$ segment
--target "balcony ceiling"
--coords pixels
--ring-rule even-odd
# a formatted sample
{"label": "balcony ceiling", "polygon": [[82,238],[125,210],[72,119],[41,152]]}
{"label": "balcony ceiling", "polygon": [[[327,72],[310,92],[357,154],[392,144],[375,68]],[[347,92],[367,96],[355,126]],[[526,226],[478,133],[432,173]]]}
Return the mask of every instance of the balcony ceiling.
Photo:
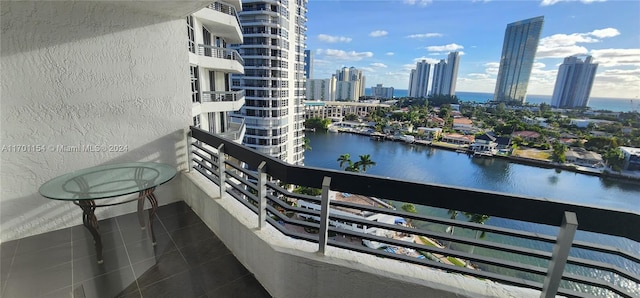
{"label": "balcony ceiling", "polygon": [[185,17],[205,7],[211,3],[211,1],[161,1],[154,0],[150,1],[113,1],[114,4],[121,6],[125,6],[134,10],[153,14],[170,16],[175,17]]}

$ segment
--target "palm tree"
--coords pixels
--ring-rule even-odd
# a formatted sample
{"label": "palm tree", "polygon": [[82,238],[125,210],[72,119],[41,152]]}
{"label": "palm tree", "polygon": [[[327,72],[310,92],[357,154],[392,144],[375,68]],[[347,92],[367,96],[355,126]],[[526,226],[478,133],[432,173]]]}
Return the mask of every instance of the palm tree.
{"label": "palm tree", "polygon": [[344,163],[346,163],[351,166],[352,162],[350,159],[350,154],[346,153],[348,154],[344,154],[340,155],[338,159],[336,160],[341,164],[339,164],[341,168],[343,167]]}
{"label": "palm tree", "polygon": [[356,168],[361,168],[362,170],[362,172],[366,172],[367,168],[371,167],[376,165],[376,162],[372,161],[369,154],[364,154],[366,155],[359,155],[360,160],[354,164]]}
{"label": "palm tree", "polygon": [[[485,222],[491,217],[487,215],[473,213],[463,212],[464,215],[468,218],[470,223],[471,222],[481,224],[485,224]],[[487,235],[485,231],[476,231],[475,238],[476,239],[483,238]],[[470,253],[473,254],[475,246],[471,246],[471,248]],[[467,266],[469,262],[467,259]]]}

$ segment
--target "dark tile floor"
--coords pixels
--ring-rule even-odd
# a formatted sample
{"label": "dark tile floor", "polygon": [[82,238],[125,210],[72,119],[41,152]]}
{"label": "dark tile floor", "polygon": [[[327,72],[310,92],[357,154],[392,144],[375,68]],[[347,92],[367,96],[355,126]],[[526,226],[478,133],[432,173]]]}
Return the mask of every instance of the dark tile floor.
{"label": "dark tile floor", "polygon": [[148,231],[140,228],[136,213],[129,214],[99,221],[99,226],[103,241],[103,265],[96,262],[96,254],[91,235],[82,225],[4,243],[0,247],[0,297],[10,298],[41,297],[249,297],[271,297],[254,277],[231,253],[221,241],[183,201],[159,207],[154,223],[157,245],[153,247]]}

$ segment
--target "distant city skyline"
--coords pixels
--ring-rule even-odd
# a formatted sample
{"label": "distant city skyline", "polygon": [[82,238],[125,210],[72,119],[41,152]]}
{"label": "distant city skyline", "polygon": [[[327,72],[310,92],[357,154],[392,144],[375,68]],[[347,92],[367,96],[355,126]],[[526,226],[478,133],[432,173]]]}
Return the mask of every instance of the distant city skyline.
{"label": "distant city skyline", "polygon": [[410,70],[421,60],[434,64],[445,58],[449,52],[458,51],[462,57],[459,69],[456,91],[494,93],[505,29],[506,24],[543,15],[545,22],[530,79],[527,94],[540,95],[552,95],[559,66],[565,57],[573,55],[591,55],[599,65],[591,96],[640,99],[640,27],[637,22],[640,17],[640,1],[594,1],[580,0],[572,1],[554,0],[532,1],[406,1],[373,1],[364,6],[358,1],[309,1],[307,49],[314,52],[314,78],[328,78],[337,68],[353,66],[364,71],[369,85],[383,84],[400,90],[408,87]]}

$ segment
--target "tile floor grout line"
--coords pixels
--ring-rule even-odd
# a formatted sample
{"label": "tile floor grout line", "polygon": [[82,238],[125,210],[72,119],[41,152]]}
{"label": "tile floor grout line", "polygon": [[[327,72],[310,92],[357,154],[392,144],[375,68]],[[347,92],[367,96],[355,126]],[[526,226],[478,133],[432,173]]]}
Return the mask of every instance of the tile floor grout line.
{"label": "tile floor grout line", "polygon": [[142,294],[140,286],[138,282],[138,278],[136,276],[131,259],[131,258],[128,251],[126,242],[122,233],[118,219],[115,217],[116,226],[117,226],[119,234],[123,243],[124,249],[127,256],[128,262],[132,272],[133,276],[135,279],[137,289],[140,296],[142,298]]}
{"label": "tile floor grout line", "polygon": [[4,293],[8,284],[8,282],[11,276],[11,274],[13,270],[13,264],[15,260],[16,254],[21,241],[21,239],[17,239],[17,242],[13,251],[10,264],[9,267],[9,271],[7,276],[4,282],[3,281],[2,289],[0,292],[0,297],[4,296]]}
{"label": "tile floor grout line", "polygon": [[219,286],[206,293],[207,294],[211,293],[215,291],[217,291],[222,288],[229,285],[230,284],[241,279],[247,277],[245,276],[254,275],[250,272],[249,272],[245,274],[224,284],[224,285]]}
{"label": "tile floor grout line", "polygon": [[[186,258],[182,253],[181,249],[179,248],[177,244],[174,240],[170,233],[160,218],[156,213],[155,216],[158,220],[164,230],[167,234],[168,237],[173,244],[180,255],[187,265],[187,266],[189,270],[189,263],[186,259]],[[179,215],[174,215],[177,216]]]}
{"label": "tile floor grout line", "polygon": [[74,245],[73,228],[72,230],[73,227],[70,228],[71,234],[71,279],[71,297],[74,298],[75,298],[74,283],[74,261],[73,263],[74,257]]}

